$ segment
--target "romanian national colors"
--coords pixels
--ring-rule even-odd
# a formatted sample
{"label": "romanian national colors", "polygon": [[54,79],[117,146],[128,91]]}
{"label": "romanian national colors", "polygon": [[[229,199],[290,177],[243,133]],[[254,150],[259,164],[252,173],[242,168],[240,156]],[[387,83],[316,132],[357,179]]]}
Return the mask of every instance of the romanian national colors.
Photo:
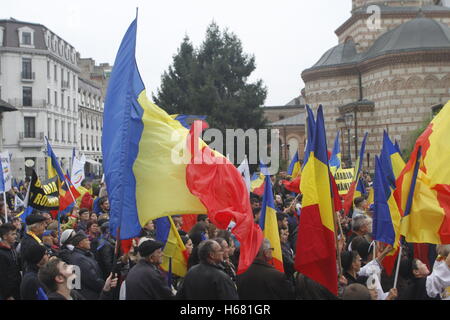
{"label": "romanian national colors", "polygon": [[264,188],[265,184],[264,182],[265,180],[265,176],[262,172],[260,173],[254,173],[251,179],[251,192],[259,196],[262,196],[264,192]]}
{"label": "romanian national colors", "polygon": [[[269,174],[267,172],[265,180],[265,188],[262,202],[261,211],[259,222],[260,226],[264,233],[264,237],[270,241],[272,248],[274,248],[273,253],[273,266],[281,272],[284,272],[282,254],[276,212],[273,195],[271,179]],[[263,169],[262,165],[260,169]]]}
{"label": "romanian national colors", "polygon": [[[297,271],[303,274],[327,288],[333,294],[337,295],[337,271],[334,214],[333,212],[327,149],[323,115],[322,106],[320,106],[317,113],[317,121],[315,128],[311,128],[312,135],[308,135],[309,156],[303,168],[300,188],[303,195],[302,204],[302,210],[300,218],[297,242],[297,252],[295,258],[295,267]],[[312,114],[308,106],[309,118]]]}
{"label": "romanian national colors", "polygon": [[[424,132],[417,140],[410,158],[397,180],[396,199],[403,213],[401,228],[401,234],[405,236],[406,242],[419,243],[446,244],[450,243],[450,146],[449,142],[450,132],[450,103],[449,101],[435,117]],[[417,172],[413,171],[416,166]]]}
{"label": "romanian national colors", "polygon": [[334,176],[336,172],[341,166],[341,155],[339,139],[339,130],[335,139],[333,148],[329,162],[330,170],[331,174]]}
{"label": "romanian national colors", "polygon": [[364,186],[360,178],[361,169],[362,169],[363,162],[365,151],[366,140],[369,133],[365,133],[360,149],[359,155],[357,161],[352,183],[348,192],[344,200],[344,210],[345,214],[348,214],[355,198],[360,196],[365,193]]}
{"label": "romanian national colors", "polygon": [[301,166],[300,161],[298,156],[298,152],[296,152],[289,166],[287,174],[289,175],[294,179],[299,176],[301,175]]}
{"label": "romanian national colors", "polygon": [[164,243],[163,256],[161,267],[164,271],[168,272],[170,268],[172,273],[180,277],[184,277],[187,272],[187,266],[189,255],[171,217],[170,216],[157,219],[155,223],[156,225],[157,234],[156,239]]}
{"label": "romanian national colors", "polygon": [[[232,219],[236,224],[232,232],[241,244],[241,252],[238,273],[245,271],[252,262],[262,242],[262,232],[254,222],[248,192],[239,172],[224,156],[213,152],[198,138],[200,133],[190,135],[189,131],[160,108],[147,99],[145,88],[138,71],[135,55],[137,19],[132,22],[123,39],[116,58],[107,91],[104,114],[102,143],[105,177],[111,209],[110,214],[110,226],[112,234],[116,237],[118,230],[121,239],[128,239],[137,236],[142,226],[152,219],[179,214],[208,214],[211,221],[219,228],[226,229]],[[199,153],[204,161],[196,163],[192,153]],[[199,148],[188,148],[191,139]],[[218,158],[224,164],[216,164]]]}

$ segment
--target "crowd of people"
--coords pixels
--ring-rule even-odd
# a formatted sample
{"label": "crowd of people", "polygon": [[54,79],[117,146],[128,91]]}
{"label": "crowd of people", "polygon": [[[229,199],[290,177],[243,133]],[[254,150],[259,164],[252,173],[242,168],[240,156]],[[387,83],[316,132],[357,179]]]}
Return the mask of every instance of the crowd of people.
{"label": "crowd of people", "polygon": [[[19,211],[13,202],[0,203],[0,300],[37,300],[41,299],[58,300],[137,300],[171,299],[190,300],[288,300],[292,299],[307,300],[325,299],[362,300],[381,300],[450,299],[450,245],[430,246],[430,252],[435,254],[427,262],[417,259],[413,245],[402,240],[402,255],[400,259],[398,281],[394,284],[395,271],[389,276],[382,263],[392,248],[372,239],[372,209],[364,197],[356,198],[350,214],[338,213],[339,227],[337,262],[339,292],[337,297],[315,281],[298,272],[295,267],[296,243],[301,214],[301,197],[286,190],[281,182],[285,175],[272,178],[284,272],[278,271],[273,264],[274,245],[268,239],[264,240],[251,266],[242,275],[236,273],[239,260],[240,244],[234,237],[231,229],[221,230],[210,222],[207,215],[198,215],[196,224],[189,230],[183,231],[183,216],[172,216],[188,255],[187,274],[183,277],[169,275],[161,269],[164,244],[156,240],[156,229],[154,221],[149,221],[126,251],[110,234],[109,215],[110,207],[104,184],[93,189],[92,181],[84,180],[80,189],[80,197],[71,212],[59,219],[48,212],[35,211],[22,221]],[[262,198],[251,193],[251,202],[255,224],[260,221]],[[23,198],[23,190],[14,190],[9,199],[19,192]],[[370,176],[366,175],[368,185]]]}

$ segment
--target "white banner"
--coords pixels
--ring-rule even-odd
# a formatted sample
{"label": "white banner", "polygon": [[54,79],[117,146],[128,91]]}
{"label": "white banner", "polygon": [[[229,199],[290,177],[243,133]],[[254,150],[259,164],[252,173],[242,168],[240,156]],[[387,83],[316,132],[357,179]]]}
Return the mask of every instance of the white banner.
{"label": "white banner", "polygon": [[84,153],[79,161],[77,157],[76,156],[73,160],[72,170],[71,175],[71,181],[73,185],[77,188],[81,186],[81,182],[84,180],[85,176],[84,168],[86,160]]}
{"label": "white banner", "polygon": [[246,157],[237,169],[240,173],[244,175],[243,178],[247,187],[249,194],[251,190],[251,185],[250,172],[248,162]]}
{"label": "white banner", "polygon": [[5,192],[9,191],[12,187],[12,176],[10,162],[10,155],[8,151],[3,151],[5,152],[0,153],[0,155],[2,167],[5,183]]}

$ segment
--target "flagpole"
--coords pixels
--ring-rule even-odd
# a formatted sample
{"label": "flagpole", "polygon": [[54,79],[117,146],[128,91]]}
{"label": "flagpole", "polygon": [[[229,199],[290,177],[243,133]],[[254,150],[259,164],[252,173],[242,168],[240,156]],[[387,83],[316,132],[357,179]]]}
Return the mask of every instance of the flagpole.
{"label": "flagpole", "polygon": [[397,283],[399,271],[400,264],[402,253],[402,246],[400,242],[400,247],[398,255],[396,270],[394,282],[394,284],[393,288],[397,288]]}

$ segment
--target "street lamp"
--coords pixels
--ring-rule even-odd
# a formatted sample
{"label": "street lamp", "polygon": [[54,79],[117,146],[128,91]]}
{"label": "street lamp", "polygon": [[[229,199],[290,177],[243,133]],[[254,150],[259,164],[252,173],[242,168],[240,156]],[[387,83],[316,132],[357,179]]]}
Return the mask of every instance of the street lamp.
{"label": "street lamp", "polygon": [[354,118],[352,113],[347,113],[344,115],[344,119],[345,125],[347,129],[348,147],[348,167],[350,168],[352,167],[351,154],[350,148],[351,144],[350,139],[350,129],[352,125],[353,121],[353,117]]}

